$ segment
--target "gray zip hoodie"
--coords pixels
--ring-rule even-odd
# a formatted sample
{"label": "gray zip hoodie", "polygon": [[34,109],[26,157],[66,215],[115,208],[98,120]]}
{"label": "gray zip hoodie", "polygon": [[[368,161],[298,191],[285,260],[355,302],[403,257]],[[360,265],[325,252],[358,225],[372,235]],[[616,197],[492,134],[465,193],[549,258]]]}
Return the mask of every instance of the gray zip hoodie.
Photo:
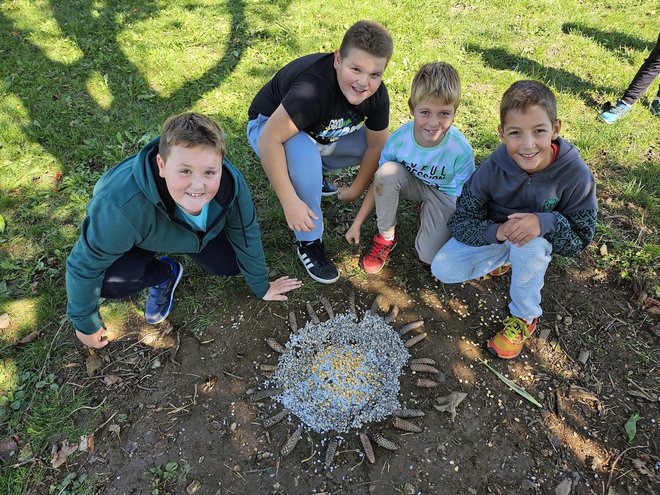
{"label": "gray zip hoodie", "polygon": [[513,213],[536,213],[540,221],[541,235],[552,244],[554,253],[564,256],[575,256],[591,242],[595,233],[597,210],[595,181],[587,165],[580,157],[577,147],[559,137],[554,143],[558,146],[557,156],[552,164],[544,170],[531,175],[519,168],[508,153],[504,145],[500,145],[476,171],[464,186],[463,191],[457,202],[457,209],[448,222],[448,227],[457,240],[470,246],[480,246],[499,242],[496,238],[497,229]]}

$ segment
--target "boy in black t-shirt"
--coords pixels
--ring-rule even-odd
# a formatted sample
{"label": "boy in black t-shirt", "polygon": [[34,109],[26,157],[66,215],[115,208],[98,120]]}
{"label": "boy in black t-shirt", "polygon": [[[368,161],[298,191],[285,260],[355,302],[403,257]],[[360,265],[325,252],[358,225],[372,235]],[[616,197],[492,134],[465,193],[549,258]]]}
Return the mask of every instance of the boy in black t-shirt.
{"label": "boy in black t-shirt", "polygon": [[[321,53],[304,56],[287,64],[256,95],[249,109],[248,140],[257,154],[283,208],[288,226],[296,233],[297,253],[311,277],[320,283],[333,283],[340,277],[337,269],[326,257],[322,241],[323,223],[320,205],[322,194],[332,194],[332,187],[323,182],[323,171],[359,165],[358,175],[350,187],[338,189],[338,198],[344,201],[355,201],[369,185],[377,168],[381,150],[388,137],[389,111],[388,93],[382,81],[383,73],[393,50],[393,41],[383,25],[369,21],[359,21],[348,29],[338,50],[333,53]],[[357,216],[367,213],[374,207],[373,190],[370,189]]]}

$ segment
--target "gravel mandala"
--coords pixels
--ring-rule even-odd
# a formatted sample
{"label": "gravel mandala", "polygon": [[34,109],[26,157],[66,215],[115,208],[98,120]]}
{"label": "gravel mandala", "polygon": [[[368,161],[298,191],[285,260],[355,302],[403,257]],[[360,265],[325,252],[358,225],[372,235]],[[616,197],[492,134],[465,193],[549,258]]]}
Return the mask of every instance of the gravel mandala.
{"label": "gravel mandala", "polygon": [[[328,300],[320,298],[329,318],[322,322],[309,302],[306,309],[311,320],[299,331],[294,312],[289,315],[292,333],[284,346],[272,338],[265,339],[268,346],[281,355],[277,364],[260,364],[261,370],[271,374],[271,380],[266,382],[267,388],[252,393],[250,399],[257,402],[269,397],[282,409],[263,421],[263,426],[269,429],[287,417],[298,427],[287,439],[280,452],[283,457],[292,452],[305,430],[325,435],[320,444],[327,444],[324,464],[331,467],[338,445],[346,439],[342,434],[353,432],[358,435],[365,456],[371,463],[376,462],[372,442],[385,449],[394,450],[399,448],[380,431],[368,433],[371,426],[391,417],[391,427],[408,432],[421,432],[422,428],[405,419],[424,416],[423,411],[403,408],[399,402],[400,378],[406,365],[414,372],[437,374],[433,360],[426,358],[411,359],[409,348],[426,337],[426,333],[417,332],[410,338],[409,333],[423,326],[422,320],[406,324],[397,331],[392,325],[400,311],[395,305],[385,318],[377,313],[383,298],[381,294],[359,320],[355,307],[355,298],[352,292],[349,298],[349,312],[336,315]],[[418,377],[415,386],[430,388],[437,386],[437,381]]]}

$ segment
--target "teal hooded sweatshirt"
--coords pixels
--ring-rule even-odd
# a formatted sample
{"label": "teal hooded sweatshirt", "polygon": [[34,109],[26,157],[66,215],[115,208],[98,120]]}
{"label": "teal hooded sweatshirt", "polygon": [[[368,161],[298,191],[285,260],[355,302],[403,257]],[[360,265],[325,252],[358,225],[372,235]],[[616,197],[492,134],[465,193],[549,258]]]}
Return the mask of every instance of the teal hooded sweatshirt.
{"label": "teal hooded sweatshirt", "polygon": [[164,179],[159,176],[155,159],[158,152],[159,137],[145,146],[138,154],[127,158],[104,174],[97,183],[81,226],[81,234],[66,262],[67,313],[76,329],[85,334],[93,334],[104,325],[97,310],[106,269],[134,247],[161,253],[198,253],[223,230],[234,251],[239,268],[255,295],[261,299],[269,288],[266,265],[255,208],[245,180],[237,169],[225,158],[223,165],[220,186],[214,200],[218,203],[221,213],[207,228],[206,232],[195,232],[189,225],[174,216],[175,204],[168,192]]}

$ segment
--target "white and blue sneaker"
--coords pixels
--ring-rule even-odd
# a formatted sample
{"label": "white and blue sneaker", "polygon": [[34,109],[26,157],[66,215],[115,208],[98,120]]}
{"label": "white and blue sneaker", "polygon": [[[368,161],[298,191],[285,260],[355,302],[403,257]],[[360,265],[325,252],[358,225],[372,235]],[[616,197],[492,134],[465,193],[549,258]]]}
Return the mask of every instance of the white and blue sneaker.
{"label": "white and blue sneaker", "polygon": [[600,120],[608,124],[612,124],[616,122],[623,117],[632,109],[632,105],[627,104],[620,99],[616,104],[609,109],[605,111],[599,115]]}
{"label": "white and blue sneaker", "polygon": [[165,261],[169,263],[172,269],[171,276],[165,281],[157,286],[149,288],[148,295],[145,307],[145,318],[148,323],[154,325],[160,323],[168,316],[172,309],[174,292],[181,279],[183,272],[183,266],[179,263],[167,256],[159,257],[160,261]]}

